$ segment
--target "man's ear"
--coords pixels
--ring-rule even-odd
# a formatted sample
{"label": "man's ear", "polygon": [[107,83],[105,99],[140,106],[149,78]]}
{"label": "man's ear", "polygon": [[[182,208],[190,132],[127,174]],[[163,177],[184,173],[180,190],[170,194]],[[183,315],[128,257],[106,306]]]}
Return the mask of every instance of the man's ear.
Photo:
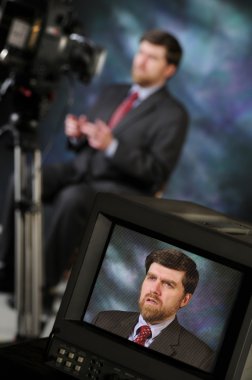
{"label": "man's ear", "polygon": [[192,297],[192,294],[190,293],[186,293],[181,301],[180,305],[180,309],[181,308],[187,305],[188,305],[188,304],[190,301]]}
{"label": "man's ear", "polygon": [[175,73],[177,68],[174,64],[168,64],[166,68],[166,73],[165,71],[166,77],[167,79],[171,78]]}

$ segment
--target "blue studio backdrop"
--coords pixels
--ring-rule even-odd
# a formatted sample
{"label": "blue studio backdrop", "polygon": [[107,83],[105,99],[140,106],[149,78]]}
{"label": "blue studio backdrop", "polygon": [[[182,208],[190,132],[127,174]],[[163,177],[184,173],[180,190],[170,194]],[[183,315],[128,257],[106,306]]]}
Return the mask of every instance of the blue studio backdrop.
{"label": "blue studio backdrop", "polygon": [[[184,56],[179,71],[169,84],[171,91],[184,102],[190,114],[190,128],[181,158],[164,193],[164,197],[192,201],[245,220],[252,221],[252,205],[250,169],[252,165],[252,125],[252,47],[251,43],[252,27],[252,4],[250,0],[203,0],[178,0],[174,1],[160,0],[96,0],[88,1],[74,0],[74,7],[88,37],[107,49],[107,58],[102,72],[88,85],[63,79],[57,84],[56,97],[45,117],[41,121],[39,131],[40,141],[44,164],[71,158],[71,153],[66,148],[63,122],[66,112],[84,113],[101,85],[110,82],[130,81],[130,70],[132,58],[137,48],[139,38],[144,31],[151,28],[164,28],[178,37],[184,50]],[[12,155],[1,142],[0,148],[1,192],[1,205],[6,191],[6,179],[12,170]]]}

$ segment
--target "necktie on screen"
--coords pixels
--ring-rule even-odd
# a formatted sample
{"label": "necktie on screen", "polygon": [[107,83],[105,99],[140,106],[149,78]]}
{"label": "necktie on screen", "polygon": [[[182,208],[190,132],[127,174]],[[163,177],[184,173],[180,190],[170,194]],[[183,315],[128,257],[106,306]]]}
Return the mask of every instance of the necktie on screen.
{"label": "necktie on screen", "polygon": [[147,339],[151,338],[152,334],[150,327],[147,325],[142,325],[138,330],[139,332],[137,336],[134,340],[134,342],[140,344],[140,345],[144,345]]}
{"label": "necktie on screen", "polygon": [[116,126],[130,110],[132,107],[134,103],[138,98],[138,96],[139,96],[137,92],[133,92],[122,102],[114,112],[112,115],[108,124],[112,130],[115,126]]}

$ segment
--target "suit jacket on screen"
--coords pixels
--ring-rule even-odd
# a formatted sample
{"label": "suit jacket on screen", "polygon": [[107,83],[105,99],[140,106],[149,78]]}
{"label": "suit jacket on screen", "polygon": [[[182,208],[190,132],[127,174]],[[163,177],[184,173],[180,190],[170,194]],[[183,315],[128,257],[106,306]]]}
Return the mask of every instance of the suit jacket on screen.
{"label": "suit jacket on screen", "polygon": [[[207,344],[191,333],[179,324],[179,323],[176,317],[175,320],[158,335],[151,344],[149,348],[176,359],[208,372],[213,369],[214,353]],[[95,325],[122,337],[128,338],[131,334],[138,320],[139,314],[135,312],[113,311],[103,311],[105,312],[100,312],[92,322]]]}

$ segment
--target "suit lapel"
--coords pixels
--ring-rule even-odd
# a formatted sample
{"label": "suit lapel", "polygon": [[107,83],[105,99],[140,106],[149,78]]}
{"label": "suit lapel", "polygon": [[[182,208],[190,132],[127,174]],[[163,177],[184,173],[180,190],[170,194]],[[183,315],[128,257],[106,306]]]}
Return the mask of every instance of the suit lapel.
{"label": "suit lapel", "polygon": [[151,111],[153,107],[155,107],[158,102],[163,98],[164,94],[167,94],[165,88],[161,88],[160,90],[150,96],[145,100],[138,106],[130,111],[114,129],[115,133],[116,134],[120,134],[125,128],[126,125],[128,130],[131,126],[132,124],[133,126],[133,122],[140,118],[142,118],[142,115],[147,113]]}
{"label": "suit lapel", "polygon": [[123,319],[123,320],[118,322],[113,330],[114,333],[118,335],[123,337],[128,338],[129,336],[132,332],[136,323],[137,323],[139,315],[138,313],[131,313],[128,317]]}
{"label": "suit lapel", "polygon": [[164,354],[173,357],[171,356],[176,356],[177,352],[177,349],[179,345],[179,337],[181,328],[176,318],[171,324],[167,327],[158,335],[150,346],[150,348]]}

